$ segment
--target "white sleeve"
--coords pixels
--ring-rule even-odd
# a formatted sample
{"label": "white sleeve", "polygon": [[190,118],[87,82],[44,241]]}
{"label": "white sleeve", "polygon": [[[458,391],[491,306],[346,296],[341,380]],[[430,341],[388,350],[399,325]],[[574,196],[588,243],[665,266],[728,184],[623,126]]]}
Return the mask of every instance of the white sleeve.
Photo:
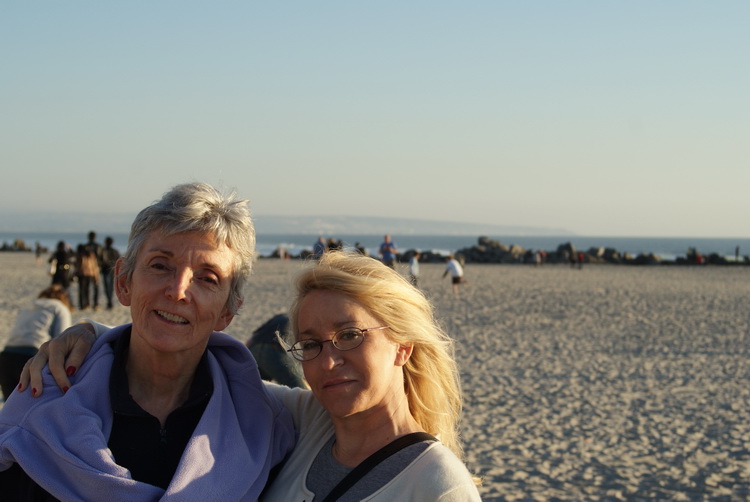
{"label": "white sleeve", "polygon": [[310,426],[309,421],[311,417],[324,413],[322,407],[317,401],[310,390],[298,388],[292,388],[264,381],[267,390],[277,398],[281,402],[284,407],[288,409],[292,416],[297,430],[301,430],[306,426]]}

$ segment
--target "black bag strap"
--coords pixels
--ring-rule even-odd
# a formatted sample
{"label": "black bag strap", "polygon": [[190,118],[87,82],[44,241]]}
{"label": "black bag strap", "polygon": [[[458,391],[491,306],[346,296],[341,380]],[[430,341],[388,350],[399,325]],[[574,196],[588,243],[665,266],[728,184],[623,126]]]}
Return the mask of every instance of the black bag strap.
{"label": "black bag strap", "polygon": [[392,455],[406,447],[424,441],[437,441],[436,437],[424,432],[414,432],[396,439],[371,455],[358,465],[334,487],[322,502],[334,502],[377,465]]}

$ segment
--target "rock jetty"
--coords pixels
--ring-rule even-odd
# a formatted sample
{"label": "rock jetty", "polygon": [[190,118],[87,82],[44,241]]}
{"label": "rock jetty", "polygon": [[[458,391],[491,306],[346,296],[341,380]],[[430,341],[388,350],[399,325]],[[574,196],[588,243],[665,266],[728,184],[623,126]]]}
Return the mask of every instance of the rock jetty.
{"label": "rock jetty", "polygon": [[[457,250],[454,254],[462,263],[489,264],[528,264],[533,265],[556,264],[567,264],[573,267],[581,267],[586,264],[662,265],[700,265],[704,264],[723,265],[750,265],[750,256],[743,256],[739,261],[730,260],[716,253],[703,255],[692,248],[688,249],[685,255],[672,260],[666,260],[653,253],[643,253],[636,255],[608,247],[592,247],[586,250],[577,249],[571,241],[559,244],[556,249],[549,250],[535,249],[527,249],[515,244],[508,245],[485,236],[479,236],[475,245]],[[297,259],[309,259],[313,253],[308,250],[303,250],[297,255],[293,255],[280,248],[274,251],[268,258]],[[421,251],[419,261],[423,263],[442,263],[447,259],[445,255],[431,251]],[[398,260],[402,263],[407,263],[417,250],[409,249],[399,255]]]}
{"label": "rock jetty", "polygon": [[[674,260],[665,260],[652,253],[633,255],[629,253],[623,253],[614,248],[592,247],[587,250],[578,250],[572,242],[561,243],[555,250],[529,250],[517,245],[508,245],[484,236],[480,236],[475,245],[456,251],[455,255],[465,263],[533,264],[542,265],[547,263],[556,264],[568,264],[579,267],[585,264],[665,265],[674,264],[712,264],[719,265],[750,264],[750,256],[744,256],[740,262],[730,261],[716,253],[704,256],[691,247],[685,255]],[[427,262],[444,260],[443,256],[427,253],[423,253],[421,261]],[[409,250],[401,258],[407,260],[414,251]]]}

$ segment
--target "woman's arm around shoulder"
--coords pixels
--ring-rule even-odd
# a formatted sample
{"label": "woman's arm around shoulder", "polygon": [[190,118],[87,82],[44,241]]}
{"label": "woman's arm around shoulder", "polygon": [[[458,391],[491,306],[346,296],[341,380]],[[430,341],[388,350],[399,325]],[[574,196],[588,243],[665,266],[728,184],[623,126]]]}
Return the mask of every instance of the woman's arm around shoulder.
{"label": "woman's arm around shoulder", "polygon": [[91,349],[98,336],[111,328],[87,319],[83,320],[65,330],[62,334],[43,344],[35,356],[26,362],[21,374],[18,391],[23,393],[29,386],[34,390],[33,397],[39,397],[43,392],[42,372],[47,363],[54,379],[59,388],[64,391],[70,388],[72,384],[68,377],[73,376],[78,370]]}

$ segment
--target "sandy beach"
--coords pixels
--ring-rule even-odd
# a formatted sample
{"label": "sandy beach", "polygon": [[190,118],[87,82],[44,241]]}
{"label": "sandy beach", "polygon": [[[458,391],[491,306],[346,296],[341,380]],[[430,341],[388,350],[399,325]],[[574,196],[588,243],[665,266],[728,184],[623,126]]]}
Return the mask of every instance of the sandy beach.
{"label": "sandy beach", "polygon": [[[443,266],[423,264],[420,284],[434,303],[440,319],[455,340],[465,397],[463,432],[467,466],[485,481],[480,491],[485,501],[540,500],[706,500],[729,501],[750,499],[750,295],[750,267],[635,267],[603,265],[574,270],[567,266],[467,265],[465,269],[469,284],[453,297],[448,279],[441,279]],[[298,261],[261,260],[247,289],[245,306],[228,331],[243,342],[256,327],[273,315],[287,310],[293,277],[304,264]],[[0,253],[0,343],[2,347],[19,309],[27,305],[50,281],[46,266],[36,264],[32,253]],[[73,318],[88,317],[113,325],[129,321],[129,310],[119,305],[111,311],[73,312]]]}

